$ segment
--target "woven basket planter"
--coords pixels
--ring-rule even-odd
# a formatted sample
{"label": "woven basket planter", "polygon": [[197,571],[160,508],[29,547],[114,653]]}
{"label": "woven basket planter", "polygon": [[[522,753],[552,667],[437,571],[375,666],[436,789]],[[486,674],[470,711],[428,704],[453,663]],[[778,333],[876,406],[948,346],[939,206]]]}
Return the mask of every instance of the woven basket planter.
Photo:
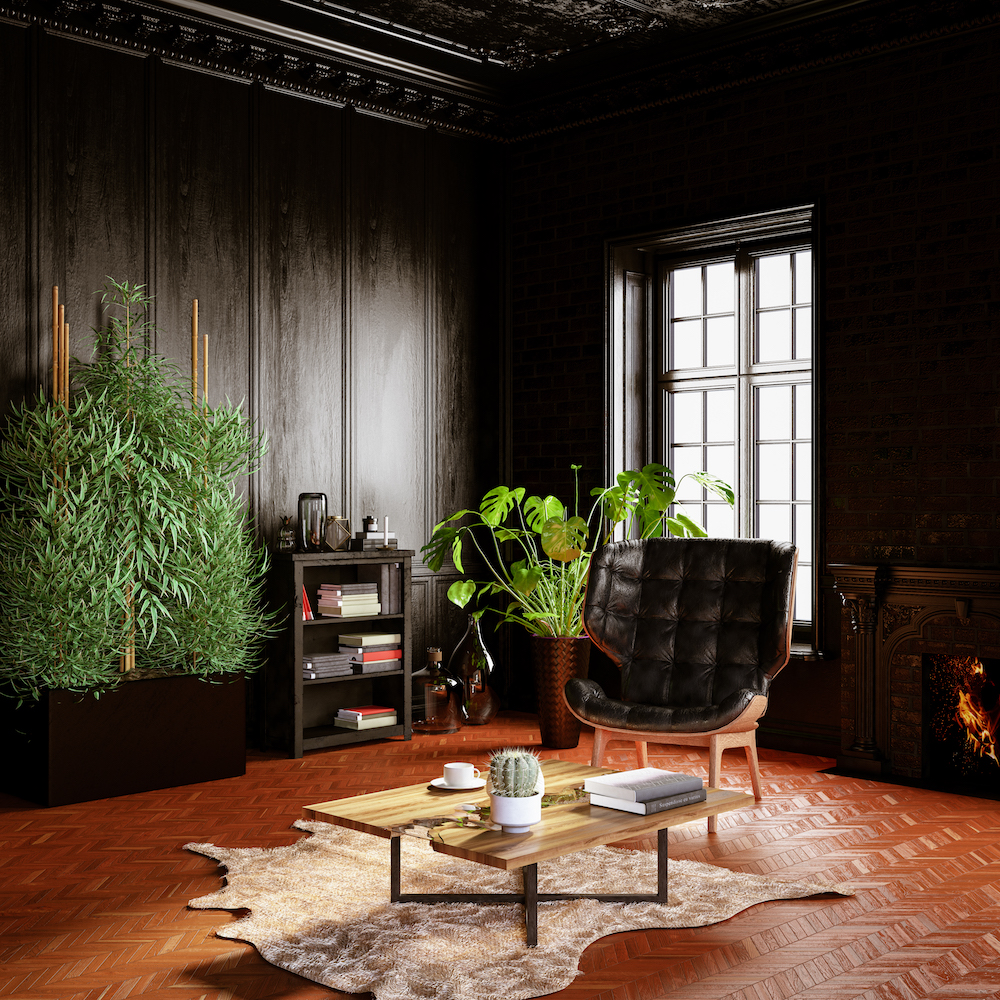
{"label": "woven basket planter", "polygon": [[587,678],[592,641],[587,637],[548,637],[530,636],[531,655],[535,678],[542,746],[553,749],[565,749],[577,747],[580,738],[581,723],[570,711],[562,695],[566,682],[574,677]]}

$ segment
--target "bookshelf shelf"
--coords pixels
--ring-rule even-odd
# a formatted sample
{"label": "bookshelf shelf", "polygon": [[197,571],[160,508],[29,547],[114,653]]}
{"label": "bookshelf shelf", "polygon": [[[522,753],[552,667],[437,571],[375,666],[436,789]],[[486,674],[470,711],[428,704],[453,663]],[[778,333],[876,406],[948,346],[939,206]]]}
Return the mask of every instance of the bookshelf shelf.
{"label": "bookshelf shelf", "polygon": [[[411,738],[411,569],[413,550],[275,554],[268,583],[270,605],[283,611],[283,625],[270,644],[268,659],[259,676],[263,743],[266,748],[285,750],[292,757],[301,757],[304,751],[395,736]],[[302,665],[304,657],[338,651],[340,634],[362,631],[388,631],[401,634],[401,669],[312,679],[304,679]],[[354,583],[377,582],[380,602],[393,610],[370,616],[322,617],[303,621],[303,587],[312,608],[316,607],[316,591],[322,583]],[[333,725],[333,720],[339,708],[378,703],[396,708],[397,725],[358,730]]]}

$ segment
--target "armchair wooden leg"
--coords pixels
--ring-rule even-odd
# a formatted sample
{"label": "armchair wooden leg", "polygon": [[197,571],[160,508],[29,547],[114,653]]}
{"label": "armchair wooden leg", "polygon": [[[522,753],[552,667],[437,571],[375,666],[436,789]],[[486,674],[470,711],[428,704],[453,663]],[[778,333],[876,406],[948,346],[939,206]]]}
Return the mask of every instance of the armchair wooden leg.
{"label": "armchair wooden leg", "polygon": [[637,767],[642,768],[649,767],[648,762],[647,741],[636,741],[635,744],[636,749]]}
{"label": "armchair wooden leg", "polygon": [[[719,775],[721,768],[721,758],[724,747],[718,736],[712,736],[709,741],[709,776],[708,785],[712,788],[718,788]],[[717,833],[717,815],[708,817],[708,833]]]}
{"label": "armchair wooden leg", "polygon": [[596,726],[594,729],[594,737],[591,761],[591,766],[596,767],[602,766],[602,762],[609,740],[609,732]]}
{"label": "armchair wooden leg", "polygon": [[750,733],[748,740],[745,746],[745,751],[750,772],[752,785],[756,801],[761,801],[762,797],[759,768],[755,738],[755,733]]}

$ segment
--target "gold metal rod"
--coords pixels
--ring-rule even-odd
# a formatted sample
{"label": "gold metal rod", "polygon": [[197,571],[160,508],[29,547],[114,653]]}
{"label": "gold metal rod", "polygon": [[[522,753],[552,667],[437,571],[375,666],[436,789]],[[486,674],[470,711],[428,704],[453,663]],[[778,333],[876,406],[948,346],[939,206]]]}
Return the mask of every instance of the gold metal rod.
{"label": "gold metal rod", "polygon": [[59,351],[59,317],[58,286],[54,285],[52,289],[52,399],[54,403],[57,398],[59,382],[58,355]]}
{"label": "gold metal rod", "polygon": [[62,397],[68,406],[69,396],[69,337],[69,333],[70,327],[68,323],[64,323],[63,328],[63,341],[62,364],[63,386],[63,393]]}
{"label": "gold metal rod", "polygon": [[64,378],[63,369],[65,365],[65,305],[60,305],[58,311],[58,344],[59,366],[59,376],[57,386],[57,400],[61,401],[63,398],[63,388]]}
{"label": "gold metal rod", "polygon": [[208,406],[208,334],[203,335],[203,368],[202,391],[202,400],[206,413]]}
{"label": "gold metal rod", "polygon": [[192,405],[197,406],[198,387],[198,299],[192,300],[192,315],[191,326],[192,348],[191,372],[192,390]]}

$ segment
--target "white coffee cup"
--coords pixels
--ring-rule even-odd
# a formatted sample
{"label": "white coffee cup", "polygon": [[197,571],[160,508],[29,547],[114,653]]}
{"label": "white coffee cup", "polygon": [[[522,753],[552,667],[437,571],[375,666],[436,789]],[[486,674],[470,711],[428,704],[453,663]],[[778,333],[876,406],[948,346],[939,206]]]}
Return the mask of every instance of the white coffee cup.
{"label": "white coffee cup", "polygon": [[473,764],[464,762],[453,762],[443,765],[443,780],[446,785],[452,787],[468,787],[474,784],[480,776],[480,771]]}

